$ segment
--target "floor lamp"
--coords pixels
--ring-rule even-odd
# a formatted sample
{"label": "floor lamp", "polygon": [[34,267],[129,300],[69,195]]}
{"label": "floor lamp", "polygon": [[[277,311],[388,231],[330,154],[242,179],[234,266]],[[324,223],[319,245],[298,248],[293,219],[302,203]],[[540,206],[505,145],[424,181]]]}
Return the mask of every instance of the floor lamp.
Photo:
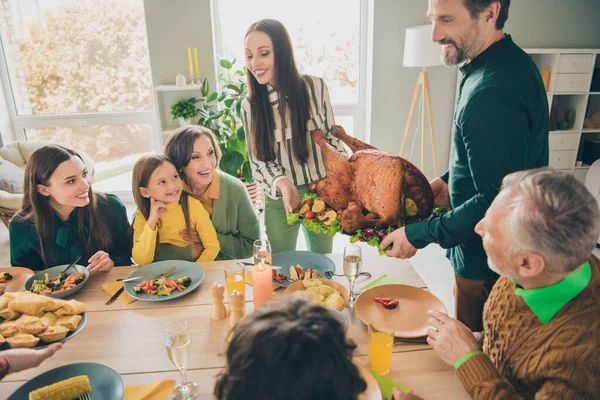
{"label": "floor lamp", "polygon": [[421,67],[422,69],[418,76],[410,110],[401,145],[400,154],[402,156],[408,137],[419,95],[421,95],[421,171],[424,171],[425,143],[425,115],[427,112],[428,117],[433,159],[434,171],[435,176],[439,176],[437,166],[437,161],[430,90],[428,72],[424,69],[427,67],[443,65],[441,58],[441,47],[431,39],[432,33],[432,24],[406,28],[403,66],[408,67]]}

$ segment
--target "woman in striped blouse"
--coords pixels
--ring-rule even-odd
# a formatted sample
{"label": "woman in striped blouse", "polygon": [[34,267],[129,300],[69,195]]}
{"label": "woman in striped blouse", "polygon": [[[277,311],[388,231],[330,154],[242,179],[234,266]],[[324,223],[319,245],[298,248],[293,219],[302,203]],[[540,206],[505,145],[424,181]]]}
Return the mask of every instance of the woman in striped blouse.
{"label": "woman in striped blouse", "polygon": [[[299,226],[287,226],[286,215],[299,205],[303,194],[308,193],[308,184],[327,176],[319,147],[310,134],[312,130],[321,129],[325,132],[327,140],[342,153],[346,154],[343,144],[329,133],[330,127],[335,123],[327,87],[323,79],[300,74],[295,63],[291,41],[286,28],[278,20],[264,19],[252,24],[245,35],[246,64],[249,96],[242,104],[242,118],[247,135],[248,153],[254,177],[261,185],[266,195],[265,226],[273,253],[295,249]],[[329,253],[332,249],[332,238],[322,234],[315,234],[305,230],[310,250],[319,253]]]}

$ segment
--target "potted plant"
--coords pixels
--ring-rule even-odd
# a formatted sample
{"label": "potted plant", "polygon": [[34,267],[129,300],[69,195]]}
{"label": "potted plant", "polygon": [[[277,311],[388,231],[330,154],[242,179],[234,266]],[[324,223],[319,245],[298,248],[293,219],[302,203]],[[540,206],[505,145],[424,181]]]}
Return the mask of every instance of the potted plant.
{"label": "potted plant", "polygon": [[235,60],[230,61],[222,58],[219,63],[222,69],[218,77],[218,85],[222,90],[210,92],[209,81],[205,78],[201,86],[202,98],[200,102],[198,124],[206,127],[212,130],[218,139],[222,154],[220,169],[241,179],[245,184],[256,209],[262,208],[264,197],[261,190],[254,181],[246,148],[246,134],[241,119],[241,104],[247,93],[245,72],[241,69],[234,70]]}
{"label": "potted plant", "polygon": [[199,111],[195,104],[199,101],[194,97],[185,99],[181,99],[174,104],[171,108],[171,114],[174,121],[177,120],[180,126],[190,125],[192,123],[192,119],[198,115]]}
{"label": "potted plant", "polygon": [[241,104],[247,94],[246,87],[245,73],[241,70],[232,71],[235,60],[230,61],[222,59],[219,63],[223,70],[218,77],[218,81],[221,91],[210,92],[208,80],[204,79],[201,90],[203,99],[200,103],[198,124],[211,129],[217,137],[223,154],[220,165],[221,170],[234,176],[243,177],[249,182],[253,182],[252,174],[246,149],[246,137],[241,118]]}

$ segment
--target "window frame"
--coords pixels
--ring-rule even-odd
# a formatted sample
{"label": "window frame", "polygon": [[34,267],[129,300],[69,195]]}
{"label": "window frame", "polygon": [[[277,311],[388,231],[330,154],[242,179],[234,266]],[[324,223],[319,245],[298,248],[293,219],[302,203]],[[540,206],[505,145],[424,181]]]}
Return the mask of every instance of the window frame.
{"label": "window frame", "polygon": [[[332,102],[332,107],[336,117],[354,117],[354,136],[358,139],[367,142],[370,140],[370,106],[371,102],[367,95],[370,91],[372,83],[372,55],[373,19],[373,0],[360,0],[359,55],[359,82],[358,101],[351,103],[338,103]],[[215,71],[219,70],[219,60],[217,55],[223,53],[222,30],[220,22],[220,11],[218,5],[218,0],[211,0],[211,11],[213,30],[213,48],[215,56]]]}
{"label": "window frame", "polygon": [[[16,101],[10,76],[4,40],[0,34],[0,84],[1,88],[0,94],[3,98],[0,103],[4,102],[5,109],[8,113],[5,121],[0,121],[5,126],[8,121],[11,131],[0,130],[0,139],[4,145],[19,141],[27,141],[26,129],[53,128],[75,126],[115,125],[136,124],[150,125],[151,129],[152,150],[158,153],[162,153],[162,145],[157,117],[156,100],[153,87],[149,87],[155,106],[151,109],[140,111],[104,112],[70,113],[64,114],[17,115]],[[116,194],[127,198],[131,197],[131,191],[111,191]]]}

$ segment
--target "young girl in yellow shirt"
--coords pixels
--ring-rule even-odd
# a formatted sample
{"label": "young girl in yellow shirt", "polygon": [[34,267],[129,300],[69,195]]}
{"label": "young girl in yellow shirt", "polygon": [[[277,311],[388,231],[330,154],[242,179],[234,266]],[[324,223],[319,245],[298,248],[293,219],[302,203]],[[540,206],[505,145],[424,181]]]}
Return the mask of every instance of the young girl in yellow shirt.
{"label": "young girl in yellow shirt", "polygon": [[[182,181],[174,165],[167,157],[159,155],[149,155],[141,158],[134,164],[132,186],[134,199],[138,208],[134,217],[133,227],[134,231],[134,240],[132,255],[135,262],[141,266],[157,261],[166,260],[213,261],[219,253],[220,248],[216,233],[208,213],[197,199],[190,197],[183,189]],[[190,238],[190,232],[195,229],[198,233],[202,243],[192,245],[181,237],[180,231],[185,230]]]}

